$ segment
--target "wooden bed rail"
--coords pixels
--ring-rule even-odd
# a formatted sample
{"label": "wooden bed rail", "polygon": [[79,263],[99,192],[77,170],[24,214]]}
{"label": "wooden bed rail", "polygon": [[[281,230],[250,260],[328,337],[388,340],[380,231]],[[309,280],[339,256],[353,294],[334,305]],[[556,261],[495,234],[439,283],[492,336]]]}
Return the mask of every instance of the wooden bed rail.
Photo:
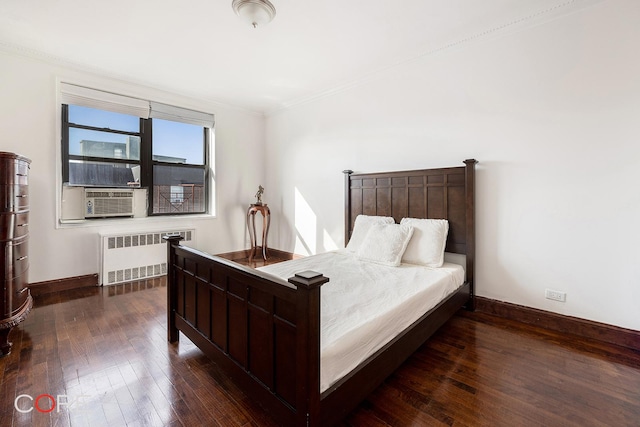
{"label": "wooden bed rail", "polygon": [[168,341],[177,342],[180,330],[213,360],[222,367],[247,394],[258,401],[277,419],[288,425],[315,425],[320,412],[320,287],[330,280],[321,274],[310,271],[299,273],[286,282],[268,274],[180,245],[181,236],[164,236],[167,242],[168,260]]}

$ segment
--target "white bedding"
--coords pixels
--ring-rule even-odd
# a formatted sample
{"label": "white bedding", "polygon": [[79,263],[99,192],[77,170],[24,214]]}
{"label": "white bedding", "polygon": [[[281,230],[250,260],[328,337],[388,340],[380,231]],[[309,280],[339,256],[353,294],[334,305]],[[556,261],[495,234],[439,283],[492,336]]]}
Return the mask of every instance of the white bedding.
{"label": "white bedding", "polygon": [[360,260],[352,253],[342,250],[270,265],[258,269],[286,280],[298,272],[309,270],[318,271],[331,280],[321,287],[321,367],[320,390],[324,391],[398,334],[462,285],[464,280],[464,269],[459,265],[445,262],[439,269],[406,264],[390,267]]}

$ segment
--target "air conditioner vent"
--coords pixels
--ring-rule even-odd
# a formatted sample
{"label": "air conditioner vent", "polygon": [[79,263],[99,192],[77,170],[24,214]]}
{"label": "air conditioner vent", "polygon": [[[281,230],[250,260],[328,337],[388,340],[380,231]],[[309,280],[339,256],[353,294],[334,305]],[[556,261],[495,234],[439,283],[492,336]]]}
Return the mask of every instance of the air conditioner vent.
{"label": "air conditioner vent", "polygon": [[132,189],[103,189],[99,190],[85,189],[85,218],[113,217],[124,216],[133,216],[134,210],[133,202],[134,198],[134,193]]}
{"label": "air conditioner vent", "polygon": [[98,197],[105,198],[123,197],[128,198],[133,198],[133,191],[129,190],[102,191],[86,190],[85,197],[92,198]]}

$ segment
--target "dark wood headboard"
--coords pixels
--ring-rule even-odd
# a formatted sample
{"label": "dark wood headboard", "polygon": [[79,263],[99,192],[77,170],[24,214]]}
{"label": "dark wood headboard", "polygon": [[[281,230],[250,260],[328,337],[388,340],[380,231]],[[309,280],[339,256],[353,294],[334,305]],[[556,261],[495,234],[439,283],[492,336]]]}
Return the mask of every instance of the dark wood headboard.
{"label": "dark wood headboard", "polygon": [[405,217],[417,218],[448,219],[449,229],[446,251],[466,255],[466,264],[467,280],[472,283],[475,251],[475,203],[474,188],[476,159],[464,160],[465,166],[421,170],[374,173],[355,173],[349,170],[345,171],[345,244],[349,241],[357,214],[391,216],[398,222]]}

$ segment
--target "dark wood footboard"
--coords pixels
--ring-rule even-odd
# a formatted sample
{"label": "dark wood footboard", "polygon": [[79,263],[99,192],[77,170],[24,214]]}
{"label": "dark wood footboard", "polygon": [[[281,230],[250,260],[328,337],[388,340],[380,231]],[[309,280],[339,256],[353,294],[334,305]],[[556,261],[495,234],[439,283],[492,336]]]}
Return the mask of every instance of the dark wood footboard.
{"label": "dark wood footboard", "polygon": [[177,341],[181,331],[229,374],[246,393],[257,401],[284,425],[315,425],[311,420],[319,420],[320,320],[320,286],[329,280],[319,273],[305,272],[297,274],[287,282],[253,269],[247,268],[227,260],[179,245],[180,236],[167,236],[168,246],[168,338],[171,343]]}

